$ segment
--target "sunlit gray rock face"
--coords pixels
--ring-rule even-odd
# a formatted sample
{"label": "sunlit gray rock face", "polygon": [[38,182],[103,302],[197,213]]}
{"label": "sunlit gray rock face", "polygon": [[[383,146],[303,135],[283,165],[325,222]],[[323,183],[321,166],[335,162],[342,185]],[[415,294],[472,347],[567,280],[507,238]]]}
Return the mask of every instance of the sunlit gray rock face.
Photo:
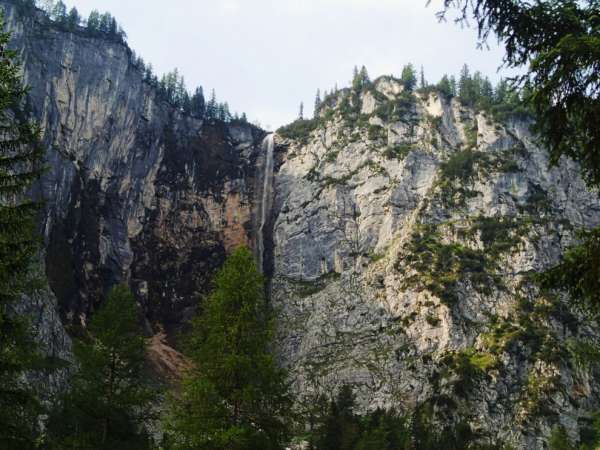
{"label": "sunlit gray rock face", "polygon": [[11,46],[21,51],[26,81],[30,87],[28,107],[43,129],[43,143],[47,149],[48,171],[41,182],[41,191],[46,203],[43,227],[47,256],[47,274],[65,320],[77,326],[83,325],[111,286],[122,281],[128,282],[145,310],[149,330],[177,327],[188,317],[207,288],[210,277],[231,247],[252,243],[255,174],[264,132],[248,124],[207,123],[187,116],[159,98],[155,88],[144,81],[143,73],[126,45],[103,38],[92,37],[83,29],[67,32],[52,24],[41,12],[36,16],[21,16],[10,2],[0,2],[7,11],[7,20],[13,35]]}
{"label": "sunlit gray rock face", "polygon": [[519,448],[542,448],[542,441],[556,422],[564,425],[574,439],[598,405],[600,384],[593,378],[598,369],[578,351],[587,342],[597,342],[596,326],[562,302],[540,292],[528,281],[530,273],[551,267],[574,241],[577,230],[600,225],[600,206],[597,195],[588,191],[572,161],[549,170],[547,154],[537,146],[524,119],[502,123],[436,93],[406,95],[400,82],[383,77],[359,96],[345,90],[328,99],[328,106],[321,111],[321,123],[307,138],[292,140],[278,137],[279,165],[276,177],[272,235],[273,261],[272,297],[281,317],[279,339],[282,361],[290,368],[300,397],[309,405],[319,393],[328,393],[346,382],[354,385],[362,408],[393,407],[408,410],[432,406],[438,418],[450,423],[464,420],[483,435],[512,442]]}

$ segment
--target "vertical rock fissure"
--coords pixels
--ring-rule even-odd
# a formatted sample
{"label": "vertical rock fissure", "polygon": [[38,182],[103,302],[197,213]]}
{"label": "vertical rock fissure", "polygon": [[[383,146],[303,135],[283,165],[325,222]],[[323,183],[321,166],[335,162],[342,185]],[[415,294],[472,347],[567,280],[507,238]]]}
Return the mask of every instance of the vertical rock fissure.
{"label": "vertical rock fissure", "polygon": [[260,219],[257,237],[257,247],[258,265],[260,270],[264,272],[264,262],[265,242],[264,229],[269,217],[270,206],[274,165],[273,153],[274,153],[274,134],[269,134],[264,139],[262,143],[262,147],[265,154],[264,159],[263,187],[260,210]]}

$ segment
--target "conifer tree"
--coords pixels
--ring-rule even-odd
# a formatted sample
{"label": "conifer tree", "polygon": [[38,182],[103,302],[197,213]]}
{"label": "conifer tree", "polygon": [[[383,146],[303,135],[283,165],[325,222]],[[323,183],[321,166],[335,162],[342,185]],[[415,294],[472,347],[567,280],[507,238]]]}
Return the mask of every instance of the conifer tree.
{"label": "conifer tree", "polygon": [[472,99],[472,80],[468,66],[464,64],[461,71],[458,83],[458,97],[466,103],[470,103]]}
{"label": "conifer tree", "polygon": [[196,88],[196,89],[191,99],[191,112],[195,117],[202,118],[204,117],[206,108],[204,95],[203,92],[203,88],[200,86]]}
{"label": "conifer tree", "polygon": [[66,24],[69,29],[74,30],[79,24],[81,19],[77,9],[74,6],[69,12],[67,17],[66,20]]}
{"label": "conifer tree", "polygon": [[53,7],[51,14],[52,19],[60,23],[64,23],[66,19],[67,15],[67,10],[66,5],[61,1],[63,0],[59,0]]}
{"label": "conifer tree", "polygon": [[446,74],[445,73],[437,86],[437,88],[442,94],[448,98],[449,98],[453,96],[453,89],[450,80]]}
{"label": "conifer tree", "polygon": [[87,20],[87,26],[88,30],[96,32],[99,31],[100,27],[100,14],[97,10],[93,9],[90,13]]}
{"label": "conifer tree", "polygon": [[303,102],[301,102],[299,108],[299,114],[298,118],[299,120],[303,120],[304,118],[304,106]]}
{"label": "conifer tree", "polygon": [[413,65],[409,63],[403,68],[401,76],[401,80],[405,86],[408,91],[412,91],[415,89],[417,81],[416,72]]}
{"label": "conifer tree", "polygon": [[209,101],[206,106],[206,117],[209,119],[213,119],[217,118],[217,109],[218,105],[217,104],[216,93],[214,89],[211,90],[211,95]]}
{"label": "conifer tree", "polygon": [[150,449],[150,440],[143,425],[145,419],[149,417],[149,404],[154,395],[144,371],[144,360],[145,344],[140,324],[140,313],[134,298],[127,286],[119,285],[112,290],[105,302],[92,318],[89,324],[89,336],[76,342],[74,348],[79,368],[73,379],[71,392],[67,393],[60,407],[50,418],[48,428],[50,447],[56,449],[139,450]]}
{"label": "conifer tree", "polygon": [[30,267],[39,243],[34,222],[37,205],[27,198],[26,192],[35,179],[39,176],[42,152],[38,147],[38,131],[36,127],[24,119],[21,110],[27,92],[22,83],[21,69],[16,52],[7,48],[11,34],[4,32],[4,22],[0,13],[0,121],[2,128],[0,135],[0,448],[27,450],[34,447],[37,431],[37,418],[40,411],[36,393],[32,387],[23,382],[23,375],[33,370],[40,361],[31,334],[31,329],[27,320],[14,314],[13,305],[27,289],[30,282]]}
{"label": "conifer tree", "polygon": [[179,450],[277,450],[285,448],[288,435],[287,419],[290,401],[285,382],[285,372],[279,368],[271,351],[273,326],[264,293],[264,280],[256,266],[253,254],[245,247],[234,251],[215,278],[215,289],[205,302],[200,313],[193,321],[187,347],[193,366],[185,376],[180,394],[174,394],[166,424],[168,444]]}
{"label": "conifer tree", "polygon": [[425,79],[424,69],[422,65],[421,64],[420,75],[420,88],[423,89],[426,87],[427,87],[427,83]]}
{"label": "conifer tree", "polygon": [[318,115],[319,109],[321,105],[322,99],[321,101],[320,89],[317,89],[317,90],[314,107],[314,117],[317,117]]}

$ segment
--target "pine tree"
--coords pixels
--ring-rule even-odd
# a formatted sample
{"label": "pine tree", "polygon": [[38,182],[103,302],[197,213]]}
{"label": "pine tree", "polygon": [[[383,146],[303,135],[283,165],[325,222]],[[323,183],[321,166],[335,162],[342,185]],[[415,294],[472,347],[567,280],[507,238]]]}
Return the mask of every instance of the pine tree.
{"label": "pine tree", "polygon": [[174,394],[170,403],[171,411],[166,424],[168,443],[180,450],[278,450],[284,448],[288,437],[287,418],[290,404],[285,381],[285,372],[278,367],[274,357],[270,352],[273,327],[264,293],[264,280],[256,266],[253,255],[248,249],[240,248],[231,254],[215,278],[215,289],[205,302],[200,313],[193,321],[187,347],[193,366],[185,376],[180,394]]}
{"label": "pine tree", "polygon": [[403,68],[401,76],[401,80],[408,91],[412,91],[415,89],[417,81],[416,72],[413,65],[409,63]]}
{"label": "pine tree", "polygon": [[362,85],[363,87],[370,83],[370,78],[367,69],[365,65],[364,64],[361,68],[359,75],[361,80]]}
{"label": "pine tree", "polygon": [[472,104],[474,97],[473,80],[470,74],[468,66],[464,64],[461,71],[458,83],[458,96],[464,103],[468,104]]}
{"label": "pine tree", "polygon": [[303,120],[304,118],[304,106],[303,102],[301,102],[299,108],[299,114],[298,118],[299,120]]}
{"label": "pine tree", "polygon": [[338,393],[336,398],[331,401],[330,407],[327,415],[316,433],[315,441],[315,445],[318,450],[352,450],[360,437],[360,424],[358,418],[354,413],[355,399],[352,389],[349,385],[343,385]]}
{"label": "pine tree", "polygon": [[212,89],[211,92],[211,96],[206,106],[206,118],[209,119],[213,119],[217,118],[217,104],[216,93],[214,89]]}
{"label": "pine tree", "polygon": [[33,449],[37,431],[37,419],[40,409],[36,394],[32,387],[23,382],[23,375],[33,370],[40,361],[32,338],[31,329],[27,320],[14,314],[13,305],[28,288],[32,259],[38,248],[39,240],[35,230],[34,217],[38,206],[26,197],[26,191],[40,174],[40,166],[43,154],[37,146],[39,133],[35,126],[24,119],[21,111],[27,90],[22,86],[21,69],[16,52],[7,48],[10,37],[10,33],[4,32],[4,21],[0,14],[0,121],[3,129],[0,133],[0,448]]}
{"label": "pine tree", "polygon": [[71,30],[74,30],[80,23],[81,19],[77,9],[74,6],[69,12],[67,17],[66,19],[66,23],[67,27]]}
{"label": "pine tree", "polygon": [[456,78],[454,77],[456,76],[452,75],[450,77],[450,84],[451,88],[452,96],[456,96],[458,91]]}
{"label": "pine tree", "polygon": [[321,101],[320,89],[317,89],[314,107],[314,117],[317,117],[321,105],[322,99]]}
{"label": "pine tree", "polygon": [[60,408],[49,419],[48,432],[51,447],[56,449],[145,450],[150,448],[150,440],[143,426],[144,420],[149,417],[149,405],[154,396],[144,372],[144,360],[145,344],[140,324],[140,313],[134,298],[127,286],[119,285],[112,290],[105,302],[92,318],[89,325],[89,336],[75,343],[75,355],[79,364],[79,370],[74,376],[71,392],[66,395]]}
{"label": "pine tree", "polygon": [[445,97],[449,98],[453,96],[453,89],[450,81],[447,75],[445,73],[437,86],[437,88]]}
{"label": "pine tree", "polygon": [[196,89],[191,99],[191,114],[196,117],[200,118],[204,117],[206,111],[206,107],[205,100],[203,92],[203,88],[200,86],[196,88]]}
{"label": "pine tree", "polygon": [[353,70],[352,83],[352,87],[354,90],[358,90],[360,88],[360,84],[359,71],[357,66],[354,66]]}
{"label": "pine tree", "polygon": [[100,27],[100,13],[96,10],[92,10],[88,18],[87,22],[87,26],[88,30],[95,32],[99,31]]}
{"label": "pine tree", "polygon": [[66,20],[67,14],[67,10],[66,5],[61,1],[63,0],[59,0],[54,6],[51,13],[51,18],[55,21],[60,23],[64,23]]}
{"label": "pine tree", "polygon": [[420,75],[420,88],[423,89],[427,87],[427,83],[425,79],[424,69],[422,65],[421,64]]}

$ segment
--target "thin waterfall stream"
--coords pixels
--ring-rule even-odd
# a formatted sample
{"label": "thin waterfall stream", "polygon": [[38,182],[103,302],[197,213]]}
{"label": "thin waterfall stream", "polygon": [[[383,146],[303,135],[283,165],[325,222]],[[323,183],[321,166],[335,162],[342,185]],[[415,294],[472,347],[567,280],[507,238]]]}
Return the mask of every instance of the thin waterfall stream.
{"label": "thin waterfall stream", "polygon": [[262,272],[264,269],[264,254],[265,250],[264,239],[264,227],[269,218],[270,204],[271,200],[273,176],[274,164],[273,154],[274,152],[274,134],[269,134],[264,139],[262,143],[262,148],[265,153],[264,171],[263,176],[264,178],[262,196],[260,209],[260,221],[257,236],[258,267]]}

